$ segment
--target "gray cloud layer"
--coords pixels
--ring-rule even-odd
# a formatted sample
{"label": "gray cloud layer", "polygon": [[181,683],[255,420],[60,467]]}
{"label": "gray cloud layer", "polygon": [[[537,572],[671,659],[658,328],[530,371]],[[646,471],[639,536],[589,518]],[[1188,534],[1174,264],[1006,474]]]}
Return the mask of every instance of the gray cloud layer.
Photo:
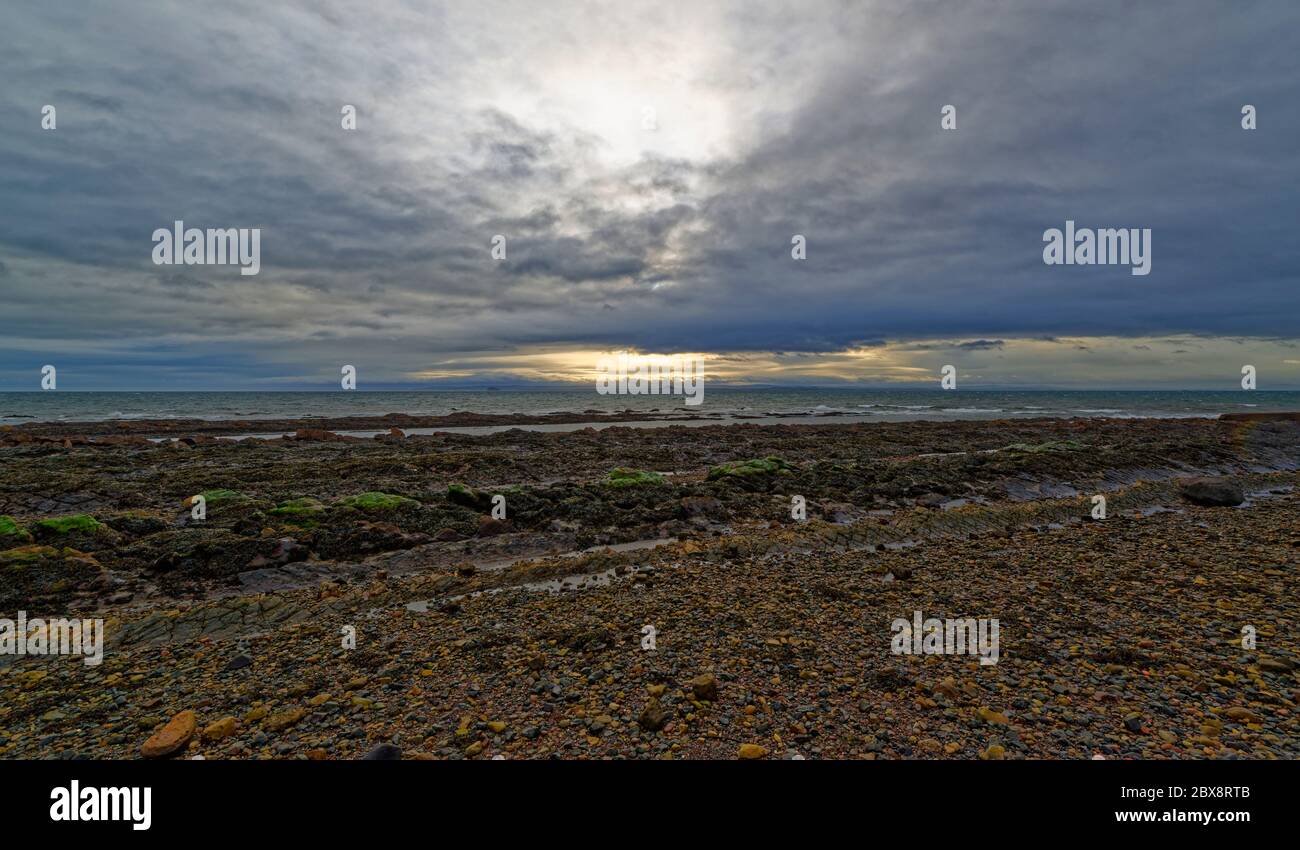
{"label": "gray cloud layer", "polygon": [[[882,340],[950,340],[972,351],[997,350],[1003,337],[1197,335],[1291,340],[1298,336],[1300,105],[1300,5],[1282,0],[1247,4],[734,3],[730,4],[445,3],[156,4],[31,4],[6,12],[6,49],[0,53],[0,387],[45,361],[81,363],[121,385],[176,381],[197,387],[336,376],[338,362],[365,362],[371,375],[394,381],[470,352],[633,346],[653,350],[827,352]],[[262,274],[243,278],[232,268],[153,266],[149,234],[179,218],[189,226],[262,228]],[[1069,218],[1083,226],[1152,228],[1153,273],[1134,278],[1125,267],[1044,267],[1041,234]],[[957,131],[939,130],[940,107],[957,106]],[[1257,106],[1259,130],[1241,130],[1240,107]],[[790,237],[807,236],[808,260],[790,260]],[[357,106],[358,130],[341,130],[339,108]],[[58,108],[58,130],[40,129],[41,105]],[[493,234],[507,236],[507,260],[488,256]],[[654,108],[658,129],[641,129],[644,107]]]}

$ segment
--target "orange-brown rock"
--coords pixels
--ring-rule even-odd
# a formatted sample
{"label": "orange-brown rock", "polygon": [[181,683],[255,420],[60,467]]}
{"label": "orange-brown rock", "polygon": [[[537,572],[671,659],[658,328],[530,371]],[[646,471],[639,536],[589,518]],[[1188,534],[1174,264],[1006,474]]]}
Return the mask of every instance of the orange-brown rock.
{"label": "orange-brown rock", "polygon": [[166,724],[152,735],[142,746],[141,753],[145,758],[159,758],[168,756],[183,750],[195,736],[199,724],[194,711],[186,710],[177,714]]}

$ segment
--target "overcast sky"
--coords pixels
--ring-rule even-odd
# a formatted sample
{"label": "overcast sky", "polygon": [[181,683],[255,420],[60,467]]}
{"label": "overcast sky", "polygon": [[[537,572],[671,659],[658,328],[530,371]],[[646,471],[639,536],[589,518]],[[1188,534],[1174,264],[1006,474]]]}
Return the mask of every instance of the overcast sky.
{"label": "overcast sky", "polygon": [[[0,1],[0,389],[38,389],[42,364],[57,365],[61,390],[337,388],[340,364],[357,365],[361,388],[582,379],[605,350],[708,354],[716,376],[736,381],[936,385],[941,364],[954,363],[970,385],[1237,387],[1242,364],[1256,365],[1261,389],[1300,388],[1300,2],[1227,3],[626,2],[102,3]],[[261,228],[261,273],[242,277],[235,267],[154,265],[151,234],[179,219],[192,228]],[[1042,233],[1069,220],[1081,227],[1151,228],[1151,274],[1134,277],[1127,266],[1045,266]],[[1258,130],[1242,130],[1242,105],[1256,107]],[[792,235],[806,237],[807,259],[791,258]],[[956,130],[940,129],[944,105],[956,107]],[[343,105],[356,106],[356,130],[341,127]],[[56,129],[42,129],[42,106],[56,107]],[[495,234],[506,237],[506,260],[490,255]]]}

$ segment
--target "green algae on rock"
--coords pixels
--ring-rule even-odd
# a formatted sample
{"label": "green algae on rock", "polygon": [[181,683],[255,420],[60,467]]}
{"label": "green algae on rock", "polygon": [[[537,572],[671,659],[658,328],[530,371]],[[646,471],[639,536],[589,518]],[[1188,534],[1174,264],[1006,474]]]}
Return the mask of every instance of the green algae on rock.
{"label": "green algae on rock", "polygon": [[44,537],[58,536],[76,533],[95,534],[106,527],[89,514],[76,514],[71,516],[47,518],[39,520],[32,525],[39,536]]}
{"label": "green algae on rock", "polygon": [[35,562],[44,557],[57,555],[57,550],[52,547],[40,545],[30,545],[13,548],[5,551],[0,551],[0,565],[9,566],[21,565]]}
{"label": "green algae on rock", "polygon": [[57,549],[51,546],[29,545],[0,552],[0,610],[12,608],[27,608],[39,605],[65,605],[77,591],[83,591],[99,585],[104,579],[103,569],[93,556],[70,548]]}
{"label": "green algae on rock", "polygon": [[[249,497],[235,490],[220,488],[203,491],[200,493],[208,507],[239,502],[248,501]],[[190,500],[186,500],[187,507]]]}
{"label": "green algae on rock", "polygon": [[0,516],[0,544],[27,543],[32,542],[32,536],[25,528],[10,516]]}
{"label": "green algae on rock", "polygon": [[663,484],[664,478],[660,473],[620,467],[609,471],[605,484],[612,487],[627,487]]}
{"label": "green algae on rock", "polygon": [[370,491],[354,496],[345,497],[339,501],[340,505],[364,511],[387,511],[396,509],[406,505],[415,505],[419,503],[406,497],[377,491]]}
{"label": "green algae on rock", "polygon": [[169,521],[151,512],[144,510],[137,509],[123,511],[107,517],[104,521],[114,531],[134,537],[146,537],[150,535],[166,531],[170,526]]}
{"label": "green algae on rock", "polygon": [[311,518],[327,510],[326,506],[318,500],[310,497],[303,497],[288,500],[271,509],[267,513],[274,516],[292,519]]}
{"label": "green algae on rock", "polygon": [[447,500],[453,504],[475,509],[481,509],[488,501],[483,494],[462,483],[452,483],[448,485]]}
{"label": "green algae on rock", "polygon": [[710,468],[707,476],[708,480],[717,480],[732,477],[753,477],[776,474],[789,473],[792,469],[791,465],[782,458],[775,456],[739,461],[728,462]]}

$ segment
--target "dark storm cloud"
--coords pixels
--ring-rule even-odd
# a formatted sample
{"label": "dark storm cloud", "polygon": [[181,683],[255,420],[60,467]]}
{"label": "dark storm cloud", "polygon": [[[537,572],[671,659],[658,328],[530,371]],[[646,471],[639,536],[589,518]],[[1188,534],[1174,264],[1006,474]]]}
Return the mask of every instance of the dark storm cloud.
{"label": "dark storm cloud", "polygon": [[[915,349],[997,353],[1005,338],[1140,337],[1180,334],[1294,340],[1297,323],[1300,59],[1293,43],[1300,7],[1283,1],[1242,6],[1178,4],[734,4],[718,15],[684,3],[671,26],[652,8],[519,4],[305,4],[276,7],[237,3],[215,15],[199,4],[107,9],[91,4],[34,4],[6,12],[9,48],[0,57],[0,264],[0,336],[25,340],[11,352],[40,360],[46,351],[89,357],[110,339],[123,365],[154,362],[173,346],[222,362],[228,375],[329,374],[341,350],[372,356],[386,376],[400,376],[456,352],[510,350],[522,345],[635,346],[649,350],[826,352],[917,339]],[[690,89],[710,93],[700,104],[658,98],[666,129],[726,113],[727,145],[610,158],[619,125],[595,99],[616,64],[569,79],[561,63],[601,49],[649,75],[698,27],[702,52],[681,58]],[[230,268],[153,266],[151,232],[182,218],[188,226],[262,228],[262,274],[249,280]],[[1125,267],[1044,266],[1041,233],[1070,219],[1082,227],[1152,228],[1152,273],[1138,278]],[[538,117],[574,89],[592,94],[590,113],[568,121]],[[341,104],[357,106],[358,131],[340,130]],[[1258,107],[1259,130],[1239,128],[1243,103]],[[40,129],[40,107],[58,106],[58,130]],[[507,237],[507,259],[496,263],[488,254],[493,235]],[[942,105],[957,107],[957,130],[938,129]],[[790,259],[792,235],[807,238],[807,260]]]}
{"label": "dark storm cloud", "polygon": [[899,350],[910,351],[971,351],[994,350],[1002,349],[1005,344],[1003,340],[990,340],[981,339],[965,341],[930,341],[907,344],[899,346]]}

